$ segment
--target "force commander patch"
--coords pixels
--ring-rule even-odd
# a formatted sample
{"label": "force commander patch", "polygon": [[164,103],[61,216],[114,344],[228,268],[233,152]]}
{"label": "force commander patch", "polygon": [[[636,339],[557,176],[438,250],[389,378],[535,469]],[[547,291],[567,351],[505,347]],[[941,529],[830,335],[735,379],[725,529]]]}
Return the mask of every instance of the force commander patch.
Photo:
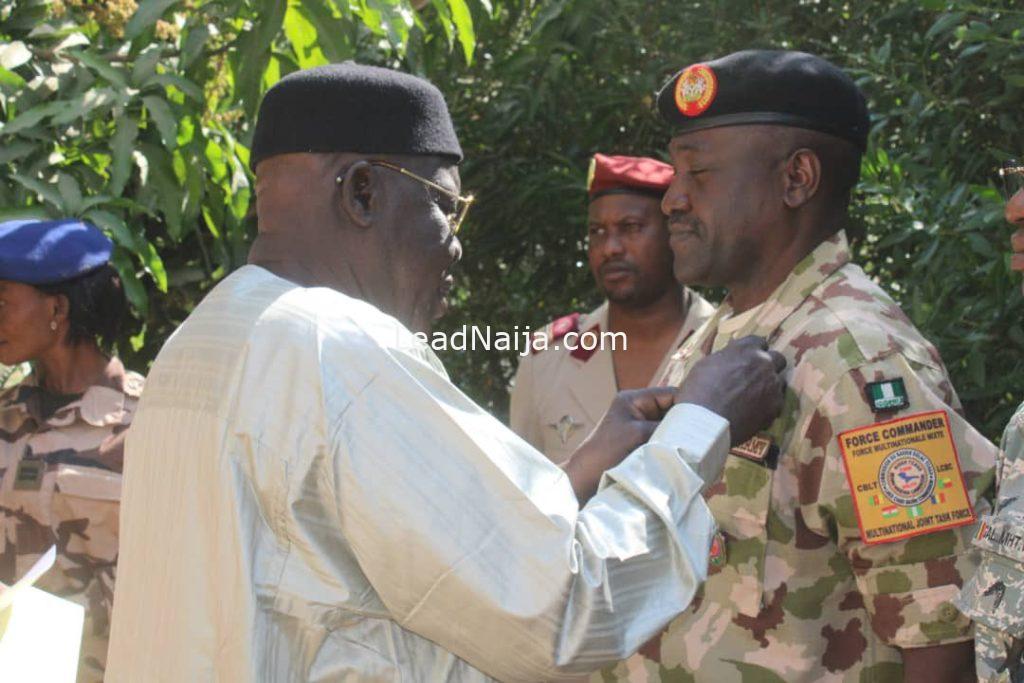
{"label": "force commander patch", "polygon": [[710,106],[717,92],[717,77],[711,68],[703,64],[695,64],[687,68],[679,77],[676,83],[674,95],[676,105],[679,111],[686,116],[693,117],[700,115]]}
{"label": "force commander patch", "polygon": [[974,523],[975,515],[967,493],[946,412],[939,410],[870,425],[839,433],[838,439],[862,539],[867,544],[885,543],[939,530]]}

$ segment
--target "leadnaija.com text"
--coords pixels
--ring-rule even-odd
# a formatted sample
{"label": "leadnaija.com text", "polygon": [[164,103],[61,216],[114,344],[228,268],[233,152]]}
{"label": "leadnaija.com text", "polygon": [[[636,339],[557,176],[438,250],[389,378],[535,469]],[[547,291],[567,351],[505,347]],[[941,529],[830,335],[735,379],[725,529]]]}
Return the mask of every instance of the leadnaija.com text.
{"label": "leadnaija.com text", "polygon": [[489,326],[464,325],[451,332],[436,331],[431,333],[416,332],[415,337],[435,351],[514,351],[521,356],[550,349],[582,350],[590,352],[599,350],[624,351],[629,347],[625,332],[589,330],[581,332],[573,330],[553,341],[549,334],[535,333],[529,325],[522,328],[517,325],[511,330],[494,330]]}

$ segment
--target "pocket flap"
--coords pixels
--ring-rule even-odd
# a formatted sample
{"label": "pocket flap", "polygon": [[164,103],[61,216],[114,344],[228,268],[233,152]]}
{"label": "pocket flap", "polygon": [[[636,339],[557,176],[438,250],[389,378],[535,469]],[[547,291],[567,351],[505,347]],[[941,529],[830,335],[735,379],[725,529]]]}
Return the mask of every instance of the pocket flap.
{"label": "pocket flap", "polygon": [[715,597],[745,616],[757,616],[762,609],[763,581],[767,543],[767,521],[771,497],[773,471],[767,467],[737,456],[729,456],[722,480],[709,489],[707,497],[708,506],[725,537],[724,563],[721,569],[706,585],[709,594],[718,586],[724,590],[728,587],[728,595],[719,595]]}
{"label": "pocket flap", "polygon": [[104,471],[97,468],[68,465],[60,465],[57,470],[56,477],[56,485],[59,492],[69,495],[99,500],[119,501],[121,496],[122,475],[117,473]]}

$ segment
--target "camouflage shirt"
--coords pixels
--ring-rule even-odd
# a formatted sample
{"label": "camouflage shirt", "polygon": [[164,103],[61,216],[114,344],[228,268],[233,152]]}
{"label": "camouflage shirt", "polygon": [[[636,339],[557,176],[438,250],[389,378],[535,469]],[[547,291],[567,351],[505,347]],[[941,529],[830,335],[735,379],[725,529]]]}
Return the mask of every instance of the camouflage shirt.
{"label": "camouflage shirt", "polygon": [[122,440],[117,438],[130,424],[145,380],[138,374],[126,372],[121,390],[96,385],[69,402],[60,402],[37,385],[34,376],[0,394],[0,522],[3,526],[3,544],[0,553],[0,581],[9,584],[21,577],[43,552],[56,543],[58,550],[57,564],[36,583],[37,587],[81,604],[87,609],[80,660],[79,681],[102,681],[105,660],[117,554],[121,474],[116,471]]}
{"label": "camouflage shirt", "polygon": [[[918,332],[888,295],[851,262],[845,235],[838,233],[812,251],[753,315],[732,318],[728,301],[677,354],[662,383],[677,384],[694,361],[744,335],[759,334],[788,359],[784,412],[761,438],[732,451],[722,479],[704,492],[721,532],[711,548],[709,578],[689,609],[631,658],[594,675],[594,681],[815,681],[903,681],[899,649],[970,640],[972,624],[951,603],[963,581],[976,567],[976,554],[969,549],[973,514],[942,525],[931,509],[959,496],[964,510],[987,514],[993,480],[994,446],[968,424],[936,350]],[[920,484],[925,474],[931,476],[925,499],[905,508],[880,497],[883,467],[846,467],[840,434],[895,419],[878,433],[926,424],[950,461],[938,468],[914,448],[892,450],[907,470],[886,468],[886,485],[898,474]],[[861,514],[892,519],[891,529],[918,529],[883,543],[861,528]],[[869,396],[872,382],[891,386],[877,405]],[[856,490],[876,492],[852,494],[849,477],[868,478]],[[871,439],[855,432],[846,439]]]}
{"label": "camouflage shirt", "polygon": [[957,603],[962,610],[976,621],[976,655],[978,679],[987,682],[1024,681],[1024,663],[1021,652],[1024,642],[1024,404],[1011,419],[1003,435],[997,468],[998,491],[995,513],[983,519],[973,543],[982,550],[982,560],[979,569],[966,584]]}

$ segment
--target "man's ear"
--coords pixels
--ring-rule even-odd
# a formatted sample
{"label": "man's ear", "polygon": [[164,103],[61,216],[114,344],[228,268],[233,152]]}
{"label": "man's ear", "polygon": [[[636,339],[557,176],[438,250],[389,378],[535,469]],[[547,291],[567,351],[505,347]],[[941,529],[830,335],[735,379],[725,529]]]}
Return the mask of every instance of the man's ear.
{"label": "man's ear", "polygon": [[821,163],[817,154],[809,148],[800,148],[791,153],[784,166],[784,192],[783,199],[788,208],[795,209],[804,205],[815,195],[819,187],[821,179]]}
{"label": "man's ear", "polygon": [[372,165],[365,161],[358,161],[349,167],[342,178],[340,188],[342,208],[355,225],[366,228],[372,224],[374,213],[380,209],[381,197],[380,193],[381,189],[377,180],[377,176]]}

